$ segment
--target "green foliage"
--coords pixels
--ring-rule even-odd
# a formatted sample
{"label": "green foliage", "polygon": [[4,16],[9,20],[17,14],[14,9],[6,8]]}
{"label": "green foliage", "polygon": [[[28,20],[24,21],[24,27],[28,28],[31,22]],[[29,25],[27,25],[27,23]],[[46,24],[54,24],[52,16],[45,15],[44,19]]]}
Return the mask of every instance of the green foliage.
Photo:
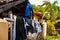
{"label": "green foliage", "polygon": [[47,26],[48,32],[47,30],[48,35],[53,35],[53,34],[55,31],[55,25],[54,27],[55,22],[48,20],[47,22],[48,28]]}
{"label": "green foliage", "polygon": [[50,19],[50,14],[45,14],[45,17],[48,19]]}
{"label": "green foliage", "polygon": [[[43,7],[42,5],[37,5],[39,6],[32,5],[34,12],[42,12],[40,13],[45,14],[46,18],[49,19],[50,19],[51,16],[53,17],[51,18],[56,17],[54,18],[59,18],[60,16],[60,7],[55,4],[59,3],[56,1],[52,3],[46,1],[46,2],[43,3]],[[51,15],[50,16],[50,12],[53,14]],[[52,10],[52,11],[53,12],[49,11]],[[44,13],[48,12],[47,13],[47,14]],[[52,6],[52,9],[51,8]]]}
{"label": "green foliage", "polygon": [[34,12],[43,12],[44,8],[39,5],[38,6],[32,5]]}
{"label": "green foliage", "polygon": [[48,39],[46,40],[50,39],[53,39],[60,38],[60,35],[56,36],[49,36],[45,37]]}

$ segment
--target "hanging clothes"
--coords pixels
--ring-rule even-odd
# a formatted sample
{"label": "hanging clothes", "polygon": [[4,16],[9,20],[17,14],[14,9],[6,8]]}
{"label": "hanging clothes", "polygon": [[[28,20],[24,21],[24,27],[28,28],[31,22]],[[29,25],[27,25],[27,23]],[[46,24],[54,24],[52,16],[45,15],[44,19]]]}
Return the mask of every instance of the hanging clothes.
{"label": "hanging clothes", "polygon": [[26,21],[28,25],[26,26],[28,33],[30,30],[32,34],[34,31],[34,29],[32,25],[32,20],[31,20],[27,18],[25,18],[25,23]]}
{"label": "hanging clothes", "polygon": [[17,35],[13,38],[15,38],[15,40],[26,40],[27,36],[27,35],[31,30],[31,33],[35,33],[43,31],[42,30],[40,22],[28,19],[29,18],[25,18],[18,16],[17,16],[16,20],[15,24],[16,22],[16,27],[14,28],[16,28],[14,32],[14,36],[15,34]]}
{"label": "hanging clothes", "polygon": [[35,20],[37,31],[37,32],[41,32],[42,30],[40,22],[36,21]]}
{"label": "hanging clothes", "polygon": [[25,40],[27,38],[26,35],[26,31],[24,26],[24,22],[23,17],[18,16],[16,20],[16,40]]}
{"label": "hanging clothes", "polygon": [[31,18],[31,15],[33,18],[34,14],[33,12],[32,5],[28,2],[27,1],[25,8],[26,6],[25,11],[25,17],[27,18]]}
{"label": "hanging clothes", "polygon": [[17,39],[16,38],[16,16],[14,16],[14,27],[13,31],[14,29],[13,34],[13,40]]}
{"label": "hanging clothes", "polygon": [[37,30],[35,20],[32,20],[32,25],[34,29],[34,33],[37,33]]}

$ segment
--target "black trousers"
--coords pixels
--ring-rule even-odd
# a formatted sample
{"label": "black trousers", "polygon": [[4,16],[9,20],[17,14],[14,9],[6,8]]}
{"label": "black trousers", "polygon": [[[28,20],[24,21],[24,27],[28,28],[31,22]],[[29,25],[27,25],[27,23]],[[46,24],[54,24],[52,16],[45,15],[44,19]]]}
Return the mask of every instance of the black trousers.
{"label": "black trousers", "polygon": [[26,35],[26,31],[24,26],[24,22],[23,17],[18,16],[16,20],[16,40],[25,40],[27,38]]}

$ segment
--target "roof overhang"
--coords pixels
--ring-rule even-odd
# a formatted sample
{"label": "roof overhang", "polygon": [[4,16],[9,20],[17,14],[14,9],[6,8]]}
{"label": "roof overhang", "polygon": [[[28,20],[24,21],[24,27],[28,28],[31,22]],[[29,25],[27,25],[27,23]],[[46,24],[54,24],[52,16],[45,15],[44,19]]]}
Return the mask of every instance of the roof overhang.
{"label": "roof overhang", "polygon": [[0,13],[1,13],[17,5],[25,1],[26,0],[21,0],[23,1],[16,1],[9,3],[5,4],[0,6]]}

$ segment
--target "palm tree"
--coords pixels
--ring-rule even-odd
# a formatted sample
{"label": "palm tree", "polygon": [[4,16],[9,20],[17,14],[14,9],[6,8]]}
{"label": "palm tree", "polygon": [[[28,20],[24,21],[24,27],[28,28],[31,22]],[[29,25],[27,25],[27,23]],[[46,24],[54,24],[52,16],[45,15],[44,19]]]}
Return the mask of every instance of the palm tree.
{"label": "palm tree", "polygon": [[[50,23],[49,24],[52,24],[52,26],[48,25],[49,27],[51,27],[51,28],[47,29],[52,32],[50,34],[54,31],[51,31],[52,30],[51,28],[53,28],[53,30],[55,30],[55,26],[54,26],[54,23],[52,22],[51,21],[54,21],[56,19],[56,15],[58,13],[58,10],[56,5],[57,1],[54,2],[54,3],[51,4],[49,1],[44,1],[43,5],[41,5],[43,7],[45,5],[44,9],[45,7],[44,16],[47,16],[45,15],[46,13],[45,12],[47,12],[47,14],[50,14]],[[48,17],[47,17],[48,18]]]}
{"label": "palm tree", "polygon": [[[55,15],[58,11],[56,4],[58,2],[56,1],[53,3],[52,4],[48,1],[44,1],[44,4],[40,6],[42,6],[47,5],[45,7],[45,11],[43,12],[48,12],[49,15],[50,13],[50,19],[51,21],[56,19]],[[56,10],[55,11],[55,9],[56,9]],[[54,18],[54,19],[53,20],[53,18]]]}

